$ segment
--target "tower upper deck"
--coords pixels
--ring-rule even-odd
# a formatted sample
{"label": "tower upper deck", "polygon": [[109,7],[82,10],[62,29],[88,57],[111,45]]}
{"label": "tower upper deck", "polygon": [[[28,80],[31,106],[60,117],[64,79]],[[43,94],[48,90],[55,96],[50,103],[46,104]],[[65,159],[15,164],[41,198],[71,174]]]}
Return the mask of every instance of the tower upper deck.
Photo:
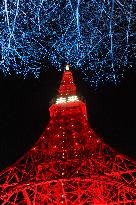
{"label": "tower upper deck", "polygon": [[75,86],[72,73],[69,68],[69,65],[66,65],[65,71],[64,71],[60,85],[58,91],[58,95],[56,101],[50,108],[50,115],[51,117],[59,115],[61,118],[61,113],[64,117],[64,112],[65,110],[65,114],[68,115],[72,112],[74,117],[77,112],[84,116],[87,120],[86,107],[86,106],[84,102],[77,96],[76,91],[76,86]]}

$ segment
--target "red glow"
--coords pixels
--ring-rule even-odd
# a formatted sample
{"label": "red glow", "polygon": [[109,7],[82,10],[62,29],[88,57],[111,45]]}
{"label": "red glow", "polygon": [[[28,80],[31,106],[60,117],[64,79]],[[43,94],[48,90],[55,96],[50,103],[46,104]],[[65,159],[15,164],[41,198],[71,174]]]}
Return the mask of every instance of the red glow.
{"label": "red glow", "polygon": [[[108,145],[103,142],[94,132],[90,127],[87,120],[86,109],[86,105],[80,100],[76,102],[70,102],[62,104],[53,104],[50,108],[50,120],[49,125],[34,147],[13,165],[0,173],[0,205],[58,205],[62,204],[67,205],[136,205],[136,162],[123,155],[119,154]],[[65,71],[63,77],[59,90],[59,95],[66,95],[64,94],[73,95],[77,91],[73,81],[72,73],[69,71]]]}

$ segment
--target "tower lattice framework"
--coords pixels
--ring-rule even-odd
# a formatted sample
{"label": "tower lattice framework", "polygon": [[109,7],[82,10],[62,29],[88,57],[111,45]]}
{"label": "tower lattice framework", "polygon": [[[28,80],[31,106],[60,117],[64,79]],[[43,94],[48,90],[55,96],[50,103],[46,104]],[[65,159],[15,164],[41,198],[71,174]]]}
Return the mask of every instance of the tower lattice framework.
{"label": "tower lattice framework", "polygon": [[105,143],[95,133],[90,127],[88,123],[85,103],[76,96],[76,88],[73,82],[72,74],[67,65],[58,92],[58,97],[54,103],[50,108],[50,120],[48,126],[34,146],[20,159],[17,162],[0,173],[0,205],[59,205],[61,204],[68,205],[136,205],[136,162],[123,155],[118,153]]}

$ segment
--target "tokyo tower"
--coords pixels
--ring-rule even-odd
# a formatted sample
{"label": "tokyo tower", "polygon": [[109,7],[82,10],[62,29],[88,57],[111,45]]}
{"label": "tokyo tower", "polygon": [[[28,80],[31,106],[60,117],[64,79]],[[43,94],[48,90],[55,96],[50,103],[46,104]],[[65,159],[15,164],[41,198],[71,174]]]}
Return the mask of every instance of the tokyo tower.
{"label": "tokyo tower", "polygon": [[63,75],[61,83],[58,92],[58,96],[49,109],[50,113],[50,120],[48,126],[34,146],[21,158],[15,163],[0,173],[0,205],[7,205],[79,205],[136,205],[136,162],[121,154],[120,154],[104,143],[102,139],[96,135],[94,131],[90,127],[88,123],[85,103],[76,95],[76,87],[73,81],[72,73],[69,69],[69,65],[67,65]]}

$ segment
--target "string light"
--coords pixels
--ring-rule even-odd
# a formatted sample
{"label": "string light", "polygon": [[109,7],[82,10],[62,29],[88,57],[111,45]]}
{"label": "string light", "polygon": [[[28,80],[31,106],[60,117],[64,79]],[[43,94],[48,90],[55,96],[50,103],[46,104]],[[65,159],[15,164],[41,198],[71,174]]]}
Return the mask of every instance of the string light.
{"label": "string light", "polygon": [[[0,38],[1,51],[0,68],[5,75],[11,74],[12,69],[18,75],[22,75],[26,78],[30,72],[37,78],[39,77],[41,68],[43,64],[43,60],[47,59],[60,70],[61,70],[63,62],[70,62],[76,68],[81,70],[83,74],[83,78],[92,84],[98,85],[99,82],[110,81],[117,81],[123,74],[124,67],[134,67],[134,60],[135,41],[134,43],[135,29],[134,24],[135,18],[134,11],[135,1],[125,0],[127,1],[114,1],[88,1],[87,3],[84,1],[63,1],[65,2],[55,0],[45,1],[31,1],[15,0],[8,2],[7,0],[3,0],[3,4],[1,4],[1,11],[2,17],[0,21],[1,39]],[[88,72],[91,72],[90,79]]]}

